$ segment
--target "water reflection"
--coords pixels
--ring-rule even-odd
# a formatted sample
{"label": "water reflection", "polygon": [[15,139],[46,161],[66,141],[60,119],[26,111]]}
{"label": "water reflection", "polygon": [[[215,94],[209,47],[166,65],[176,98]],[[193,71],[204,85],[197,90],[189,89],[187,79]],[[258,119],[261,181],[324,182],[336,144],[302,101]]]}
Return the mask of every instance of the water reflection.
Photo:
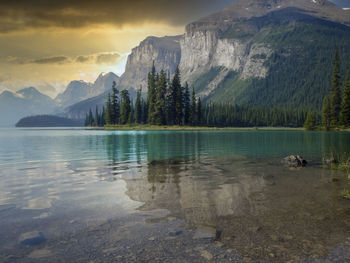
{"label": "water reflection", "polygon": [[[85,261],[91,260],[84,249],[95,249],[96,255],[105,251],[122,254],[128,243],[128,256],[124,261],[136,261],[133,256],[142,247],[147,246],[148,260],[158,251],[150,241],[158,240],[156,244],[177,253],[174,258],[191,256],[198,257],[193,251],[205,245],[204,239],[221,247],[220,251],[212,250],[219,255],[232,249],[247,260],[265,260],[283,261],[325,256],[338,246],[345,248],[350,228],[349,215],[349,203],[339,197],[339,193],[348,187],[346,174],[321,168],[322,156],[333,151],[343,152],[350,148],[350,134],[346,133],[254,131],[219,131],[215,132],[197,131],[130,131],[117,132],[95,131],[15,130],[5,134],[0,131],[0,261],[13,257],[18,260],[27,256],[31,258],[65,256],[66,261],[76,258]],[[290,154],[300,154],[311,163],[306,169],[292,170],[280,165],[280,159]],[[27,239],[40,237],[42,242],[33,246]],[[165,241],[179,240],[176,246],[167,247]],[[30,245],[20,245],[23,240]],[[69,246],[71,254],[65,252]],[[113,256],[108,261],[116,260]]]}

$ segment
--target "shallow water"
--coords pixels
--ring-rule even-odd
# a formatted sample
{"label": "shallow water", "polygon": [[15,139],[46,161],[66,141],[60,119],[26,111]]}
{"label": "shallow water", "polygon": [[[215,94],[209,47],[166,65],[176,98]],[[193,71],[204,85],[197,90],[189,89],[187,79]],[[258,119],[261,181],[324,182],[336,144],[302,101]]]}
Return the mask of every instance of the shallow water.
{"label": "shallow water", "polygon": [[[350,261],[350,201],[341,198],[340,193],[345,189],[350,189],[346,172],[332,170],[322,166],[322,157],[332,152],[350,152],[350,134],[339,132],[259,131],[102,131],[77,129],[0,129],[0,262],[133,262],[147,261],[158,262],[241,262],[268,261],[279,262],[294,261],[299,262]],[[281,165],[280,160],[289,154],[301,154],[310,164],[303,169],[292,169]]]}

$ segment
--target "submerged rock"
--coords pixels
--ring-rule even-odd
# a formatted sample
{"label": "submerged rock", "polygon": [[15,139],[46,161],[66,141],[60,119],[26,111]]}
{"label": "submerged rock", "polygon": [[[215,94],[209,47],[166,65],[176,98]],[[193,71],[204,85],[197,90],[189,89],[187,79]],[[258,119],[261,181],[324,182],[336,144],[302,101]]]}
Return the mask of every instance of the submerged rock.
{"label": "submerged rock", "polygon": [[46,239],[42,232],[34,231],[30,232],[28,232],[23,234],[19,237],[19,241],[21,245],[26,245],[30,246],[39,245],[45,242],[46,240]]}
{"label": "submerged rock", "polygon": [[304,167],[307,163],[308,162],[301,157],[302,156],[296,155],[291,155],[286,157],[282,160],[282,164],[283,163],[291,167]]}

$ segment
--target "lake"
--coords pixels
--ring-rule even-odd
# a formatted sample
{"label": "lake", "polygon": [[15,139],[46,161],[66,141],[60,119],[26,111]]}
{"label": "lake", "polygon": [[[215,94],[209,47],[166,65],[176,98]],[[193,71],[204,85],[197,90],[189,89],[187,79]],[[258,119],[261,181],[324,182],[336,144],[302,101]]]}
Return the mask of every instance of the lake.
{"label": "lake", "polygon": [[[75,129],[0,129],[0,262],[258,262],[350,262],[350,201],[341,198],[341,191],[350,189],[347,172],[334,170],[322,165],[322,158],[333,152],[350,152],[350,132],[325,132],[241,130],[226,131],[106,131]],[[305,168],[289,168],[280,163],[289,154],[301,154],[309,163]]]}

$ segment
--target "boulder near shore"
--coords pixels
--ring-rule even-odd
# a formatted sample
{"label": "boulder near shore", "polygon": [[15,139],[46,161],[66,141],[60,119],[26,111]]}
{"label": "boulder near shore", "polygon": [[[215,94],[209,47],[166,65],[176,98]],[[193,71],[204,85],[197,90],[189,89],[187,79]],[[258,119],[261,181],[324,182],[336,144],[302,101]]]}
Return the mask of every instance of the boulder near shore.
{"label": "boulder near shore", "polygon": [[291,155],[286,157],[282,160],[282,163],[291,167],[302,167],[306,166],[307,162],[304,158],[298,155]]}

